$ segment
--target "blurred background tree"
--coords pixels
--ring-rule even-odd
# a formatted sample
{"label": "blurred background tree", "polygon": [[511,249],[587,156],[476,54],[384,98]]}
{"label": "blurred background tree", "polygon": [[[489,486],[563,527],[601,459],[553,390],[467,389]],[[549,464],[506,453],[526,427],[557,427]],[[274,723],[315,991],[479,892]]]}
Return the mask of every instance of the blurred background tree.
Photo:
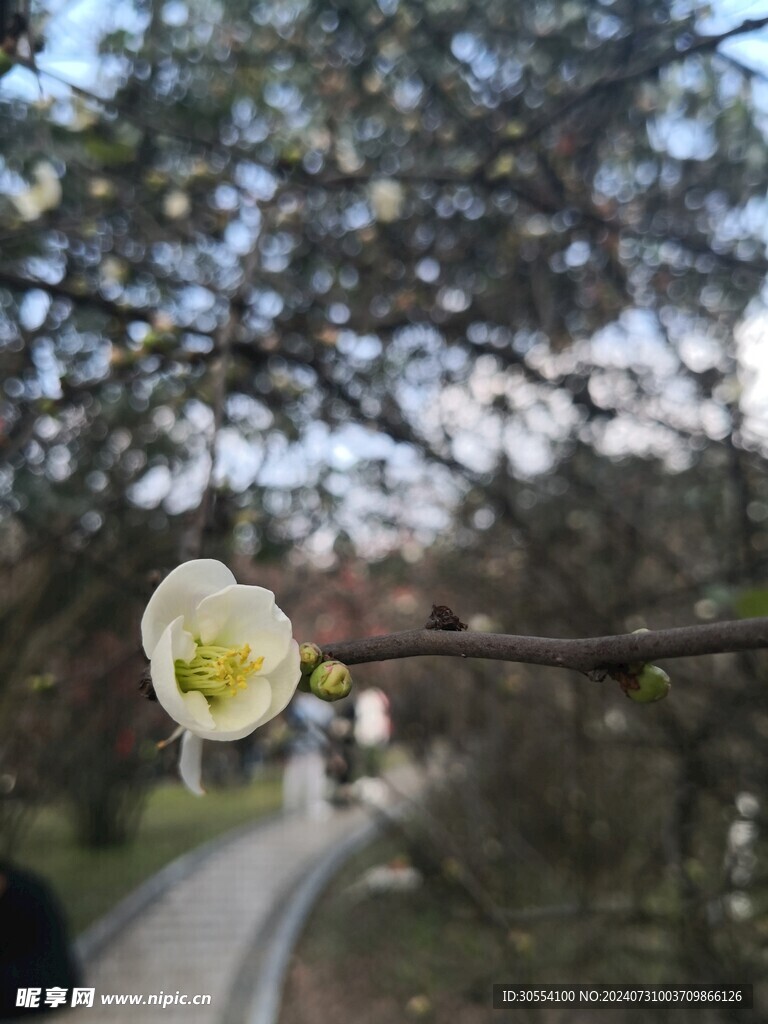
{"label": "blurred background tree", "polygon": [[[31,39],[13,45],[12,64],[0,81],[0,457],[4,737],[16,728],[17,695],[52,671],[69,707],[91,656],[130,665],[152,574],[198,552],[233,561],[241,579],[291,591],[301,634],[321,638],[423,624],[432,601],[447,600],[471,626],[579,636],[768,611],[765,362],[766,29],[768,12],[668,0],[552,0],[526,4],[432,0],[123,3],[51,2],[32,5]],[[614,691],[519,667],[391,665],[363,670],[392,693],[402,733],[422,752],[440,735],[468,761],[466,800],[453,801],[457,848],[500,905],[522,898],[506,868],[522,837],[546,869],[526,898],[599,902],[620,893],[636,915],[661,913],[676,926],[675,966],[721,962],[730,939],[740,970],[756,960],[766,922],[765,875],[750,865],[764,828],[765,660],[742,654],[675,666],[675,702],[639,713]],[[78,744],[60,778],[75,800],[83,837],[98,844],[127,834],[133,808],[91,831],[106,796],[81,786],[81,768],[112,763],[101,779],[114,795],[147,775],[140,736],[162,734],[162,716],[150,717],[128,744],[125,705],[87,698],[82,705],[82,733],[104,741]],[[485,820],[488,843],[476,843],[469,808]],[[0,739],[6,778],[21,755]]]}

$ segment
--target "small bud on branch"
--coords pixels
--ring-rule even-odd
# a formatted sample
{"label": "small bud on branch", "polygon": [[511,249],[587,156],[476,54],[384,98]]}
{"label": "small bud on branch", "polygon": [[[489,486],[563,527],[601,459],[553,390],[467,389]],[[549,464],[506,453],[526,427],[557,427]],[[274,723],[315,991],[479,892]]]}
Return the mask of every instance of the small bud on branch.
{"label": "small bud on branch", "polygon": [[586,674],[615,666],[652,662],[662,659],[735,652],[768,648],[768,617],[668,629],[650,632],[581,639],[567,639],[423,629],[333,643],[324,646],[324,655],[349,665],[419,656],[440,656],[469,657],[542,665],[572,669]]}
{"label": "small bud on branch", "polygon": [[668,696],[671,687],[669,675],[656,665],[646,664],[636,671],[627,671],[615,670],[614,675],[626,696],[637,703],[653,703],[663,699]]}
{"label": "small bud on branch", "polygon": [[309,676],[322,661],[322,653],[321,649],[316,643],[310,642],[305,642],[299,645],[300,664],[302,675]]}
{"label": "small bud on branch", "polygon": [[425,625],[425,629],[434,630],[457,631],[462,631],[468,628],[466,624],[460,621],[450,608],[444,605],[433,605],[431,613]]}
{"label": "small bud on branch", "polygon": [[351,691],[352,683],[351,674],[345,665],[336,660],[330,660],[324,662],[314,669],[310,677],[310,684],[311,692],[316,696],[325,701],[336,701],[348,696]]}

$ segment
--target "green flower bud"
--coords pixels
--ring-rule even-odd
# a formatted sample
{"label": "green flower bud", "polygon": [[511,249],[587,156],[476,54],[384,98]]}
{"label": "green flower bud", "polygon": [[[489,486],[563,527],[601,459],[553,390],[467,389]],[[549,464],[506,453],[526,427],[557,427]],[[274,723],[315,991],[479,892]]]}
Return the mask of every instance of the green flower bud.
{"label": "green flower bud", "polygon": [[303,675],[309,676],[322,661],[322,652],[320,647],[314,642],[306,642],[301,644],[299,648],[301,671]]}
{"label": "green flower bud", "polygon": [[297,688],[300,692],[304,692],[307,693],[311,692],[310,679],[309,675],[304,675],[302,674],[299,680]]}
{"label": "green flower bud", "polygon": [[660,700],[667,696],[671,687],[670,678],[664,670],[655,665],[645,664],[638,673],[624,674],[619,678],[620,685],[628,698],[640,703],[648,703]]}
{"label": "green flower bud", "polygon": [[317,667],[310,676],[310,685],[312,693],[321,699],[327,701],[334,701],[342,699],[350,693],[352,684],[351,674],[346,666],[337,661],[326,661]]}

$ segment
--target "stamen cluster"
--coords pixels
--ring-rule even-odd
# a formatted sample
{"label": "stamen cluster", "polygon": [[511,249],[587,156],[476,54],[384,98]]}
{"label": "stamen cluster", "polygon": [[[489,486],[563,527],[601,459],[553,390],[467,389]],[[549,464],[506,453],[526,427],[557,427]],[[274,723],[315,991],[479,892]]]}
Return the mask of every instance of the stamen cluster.
{"label": "stamen cluster", "polygon": [[249,678],[263,667],[264,657],[258,657],[250,661],[251,649],[247,643],[238,648],[230,648],[214,645],[198,645],[193,659],[187,663],[179,659],[174,663],[177,682],[182,692],[198,691],[207,696],[234,696],[238,690],[246,689]]}

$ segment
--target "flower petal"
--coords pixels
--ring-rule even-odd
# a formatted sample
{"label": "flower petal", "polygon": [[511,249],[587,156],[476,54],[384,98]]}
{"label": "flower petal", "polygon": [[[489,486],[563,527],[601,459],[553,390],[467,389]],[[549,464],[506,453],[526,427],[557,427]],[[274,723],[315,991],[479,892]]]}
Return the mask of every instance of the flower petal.
{"label": "flower petal", "polygon": [[240,739],[250,734],[258,726],[269,706],[271,698],[271,691],[268,679],[257,676],[250,679],[246,689],[240,691],[233,697],[226,696],[210,698],[210,708],[212,717],[215,723],[215,731],[199,732],[205,739],[230,741]]}
{"label": "flower petal", "polygon": [[295,692],[301,674],[298,642],[291,640],[288,654],[278,666],[267,677],[261,672],[250,679],[246,689],[231,697],[209,698],[209,707],[214,728],[194,726],[194,733],[204,739],[218,741],[231,741],[241,739],[268,722],[283,710]]}
{"label": "flower petal", "polygon": [[177,617],[183,616],[184,627],[194,638],[200,634],[196,609],[201,600],[235,583],[235,577],[223,563],[212,559],[199,559],[183,563],[176,568],[160,583],[147,605],[141,623],[142,641],[147,657],[152,657],[155,647],[166,629]]}
{"label": "flower petal", "polygon": [[196,795],[202,796],[206,793],[201,784],[201,773],[203,740],[192,732],[186,731],[182,737],[179,764],[179,773],[182,780],[189,790]]}
{"label": "flower petal", "polygon": [[166,629],[155,646],[151,661],[151,675],[153,687],[159,703],[173,719],[185,728],[197,732],[203,729],[215,728],[206,697],[198,691],[182,692],[177,684],[174,661],[178,660],[189,661],[194,657],[196,646],[191,636],[183,627],[183,619],[180,615]]}
{"label": "flower petal", "polygon": [[257,724],[262,725],[278,715],[287,705],[296,691],[297,686],[301,676],[299,646],[296,641],[292,639],[288,654],[278,666],[269,673],[269,681],[271,689],[271,699],[269,707]]}
{"label": "flower petal", "polygon": [[292,640],[292,629],[290,621],[275,604],[275,598],[272,592],[260,587],[236,584],[225,588],[201,601],[197,609],[197,618],[202,642],[237,648],[248,642],[254,657],[264,657],[262,673],[267,676],[285,658]]}

